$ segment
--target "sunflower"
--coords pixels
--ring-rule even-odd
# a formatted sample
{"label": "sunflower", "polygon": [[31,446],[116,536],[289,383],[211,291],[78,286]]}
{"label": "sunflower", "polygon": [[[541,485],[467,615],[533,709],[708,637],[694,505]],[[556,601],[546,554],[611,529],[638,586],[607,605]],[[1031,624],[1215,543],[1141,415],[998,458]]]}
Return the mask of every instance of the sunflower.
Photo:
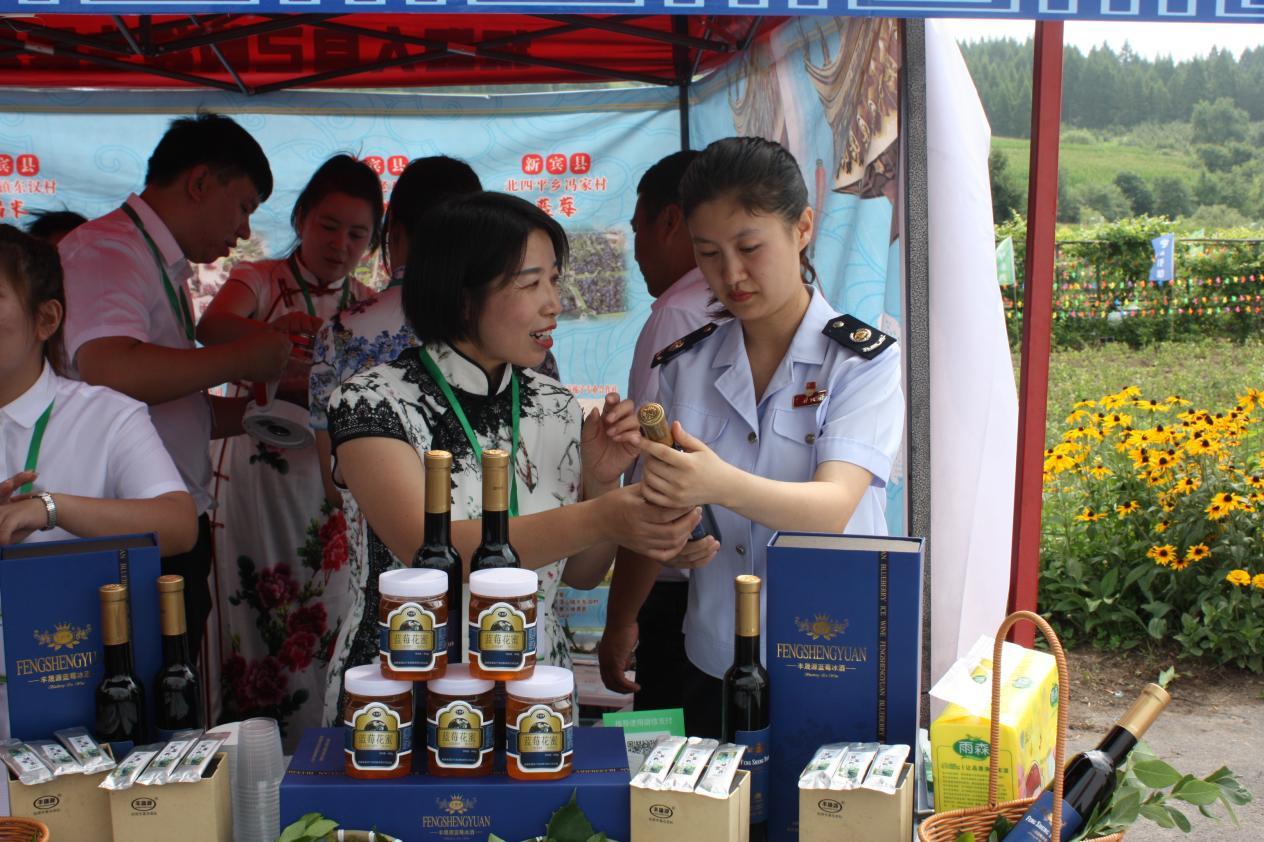
{"label": "sunflower", "polygon": [[1206,544],[1200,543],[1189,547],[1186,552],[1186,559],[1191,562],[1200,561],[1207,558],[1211,555],[1209,547]]}
{"label": "sunflower", "polygon": [[1171,545],[1152,546],[1147,552],[1147,556],[1155,561],[1155,563],[1164,566],[1170,565],[1177,558],[1175,547]]}
{"label": "sunflower", "polygon": [[1089,475],[1093,478],[1099,480],[1114,474],[1111,469],[1100,464],[1098,464],[1088,470]]}
{"label": "sunflower", "polygon": [[1191,402],[1177,395],[1171,395],[1166,400],[1167,403],[1174,406],[1187,406],[1191,404]]}
{"label": "sunflower", "polygon": [[1252,583],[1254,587],[1260,590],[1264,590],[1264,573],[1260,573],[1255,575],[1252,580]]}
{"label": "sunflower", "polygon": [[1193,562],[1193,560],[1187,557],[1183,558],[1174,557],[1170,564],[1171,569],[1178,571],[1186,570]]}
{"label": "sunflower", "polygon": [[1073,404],[1073,409],[1077,409],[1092,408],[1096,406],[1096,401],[1089,399],[1082,399]]}
{"label": "sunflower", "polygon": [[1223,519],[1232,511],[1227,506],[1213,502],[1206,507],[1205,512],[1209,520],[1216,521]]}
{"label": "sunflower", "polygon": [[1169,528],[1170,524],[1170,520],[1162,520],[1154,525],[1154,532],[1162,534]]}
{"label": "sunflower", "polygon": [[1080,513],[1075,516],[1075,520],[1081,522],[1094,522],[1107,517],[1107,513],[1103,512],[1096,512],[1090,507],[1086,506]]}
{"label": "sunflower", "polygon": [[1140,505],[1138,501],[1133,500],[1126,504],[1116,506],[1116,511],[1120,519],[1124,518],[1128,515],[1139,511]]}
{"label": "sunflower", "polygon": [[1246,570],[1240,569],[1235,569],[1226,575],[1225,580],[1236,586],[1243,587],[1252,585],[1253,581],[1252,577]]}
{"label": "sunflower", "polygon": [[1186,476],[1176,482],[1172,489],[1175,493],[1188,494],[1198,489],[1201,484],[1201,480],[1190,476]]}

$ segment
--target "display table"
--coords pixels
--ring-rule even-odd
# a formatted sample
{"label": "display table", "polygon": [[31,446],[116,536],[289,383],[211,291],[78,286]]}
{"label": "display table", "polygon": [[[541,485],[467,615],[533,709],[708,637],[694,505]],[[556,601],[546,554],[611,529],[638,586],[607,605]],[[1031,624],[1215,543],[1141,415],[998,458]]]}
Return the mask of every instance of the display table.
{"label": "display table", "polygon": [[343,731],[339,729],[310,729],[305,733],[281,786],[281,827],[286,826],[308,812],[319,812],[347,829],[373,829],[413,842],[485,842],[491,832],[510,842],[516,842],[542,835],[552,814],[576,794],[579,805],[596,830],[618,840],[629,840],[629,776],[621,728],[577,728],[575,732],[574,774],[558,781],[526,782],[511,780],[502,771],[482,778],[453,778],[416,774],[399,779],[380,781],[355,780],[343,775]]}

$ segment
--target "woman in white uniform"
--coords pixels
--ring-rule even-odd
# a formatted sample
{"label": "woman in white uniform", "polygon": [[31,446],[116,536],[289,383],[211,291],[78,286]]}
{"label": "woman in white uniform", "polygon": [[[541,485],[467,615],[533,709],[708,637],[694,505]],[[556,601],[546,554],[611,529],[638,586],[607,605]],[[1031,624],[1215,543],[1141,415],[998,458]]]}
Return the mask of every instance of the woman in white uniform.
{"label": "woman in white uniform", "polygon": [[619,543],[662,558],[675,558],[700,515],[688,508],[660,508],[646,503],[638,486],[620,487],[620,477],[636,456],[637,424],[631,403],[608,395],[602,410],[582,419],[578,403],[566,386],[534,369],[546,358],[561,309],[559,285],[569,246],[561,226],[533,204],[513,196],[487,192],[453,198],[427,215],[412,233],[402,295],[403,311],[421,344],[388,363],[354,375],[333,393],[327,414],[335,458],[334,478],[349,490],[370,526],[366,587],[356,590],[331,666],[325,708],[326,721],[340,721],[341,670],[377,661],[377,576],[402,560],[412,560],[422,541],[425,482],[422,455],[430,448],[452,452],[452,542],[467,565],[481,539],[481,450],[497,447],[514,453],[511,474],[519,509],[510,508],[510,537],[523,566],[538,573],[537,653],[540,663],[570,666],[569,650],[553,604],[559,584],[592,589],[604,575]]}
{"label": "woman in white uniform", "polygon": [[[240,434],[212,447],[216,507],[215,580],[223,646],[222,717],[234,720],[263,715],[279,720],[287,750],[292,750],[305,729],[319,724],[328,655],[348,602],[348,559],[345,518],[325,504],[317,447],[279,449]],[[198,338],[209,344],[231,341],[249,332],[270,329],[309,335],[340,311],[371,294],[353,275],[364,256],[378,246],[383,203],[379,178],[368,165],[345,154],[330,158],[315,172],[296,200],[290,219],[298,244],[286,258],[238,264],[208,307],[198,326]],[[291,360],[277,394],[307,415],[310,361]],[[248,396],[249,384],[237,384],[235,395]]]}
{"label": "woman in white uniform", "polygon": [[[850,316],[839,315],[822,296],[805,253],[816,222],[799,165],[781,145],[758,138],[730,138],[711,144],[690,166],[681,184],[682,202],[698,262],[717,301],[717,310],[734,316],[728,323],[708,325],[668,346],[654,358],[660,369],[659,401],[664,405],[682,452],[644,440],[641,478],[646,501],[667,507],[713,506],[722,542],[709,538],[691,543],[672,564],[693,569],[684,631],[691,671],[685,687],[687,729],[690,734],[720,737],[721,678],[734,657],[734,576],[752,573],[763,578],[780,575],[766,565],[766,544],[776,530],[885,535],[885,484],[902,437],[904,406],[899,353],[890,337]],[[655,564],[639,564],[634,588],[647,592],[655,574]]]}

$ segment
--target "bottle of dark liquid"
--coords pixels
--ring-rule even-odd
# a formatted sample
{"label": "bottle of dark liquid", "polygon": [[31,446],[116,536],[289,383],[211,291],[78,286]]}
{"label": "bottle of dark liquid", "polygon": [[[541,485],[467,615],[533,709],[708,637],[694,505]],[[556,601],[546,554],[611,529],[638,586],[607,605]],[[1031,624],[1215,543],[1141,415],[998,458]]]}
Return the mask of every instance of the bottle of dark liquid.
{"label": "bottle of dark liquid", "polygon": [[482,455],[483,487],[482,541],[472,558],[470,568],[472,572],[484,569],[521,566],[518,555],[509,542],[509,526],[510,472],[509,453],[503,450],[493,449],[484,451]]}
{"label": "bottle of dark liquid", "polygon": [[[1065,771],[1060,840],[1066,842],[1076,835],[1097,806],[1109,800],[1116,786],[1116,771],[1170,700],[1170,695],[1158,685],[1148,683],[1138,699],[1095,748],[1072,758]],[[1053,788],[1051,784],[1039,797],[1005,838],[1005,842],[1052,842]]]}
{"label": "bottle of dark liquid", "polygon": [[451,480],[452,454],[446,451],[432,450],[424,454],[426,482],[423,544],[414,557],[413,567],[435,569],[445,573],[448,580],[447,603],[448,607],[447,648],[449,664],[460,662],[462,658],[461,640],[465,632],[463,613],[463,575],[461,558],[451,543]]}
{"label": "bottle of dark liquid", "polygon": [[104,648],[104,677],[97,687],[95,696],[95,730],[98,740],[114,743],[144,743],[146,734],[145,689],[134,673],[132,650],[129,633],[127,588],[117,583],[100,586],[99,592],[102,612],[102,633]]}
{"label": "bottle of dark liquid", "polygon": [[[664,408],[659,403],[647,403],[642,405],[638,411],[638,420],[643,435],[650,440],[680,450],[673,437],[670,423],[667,419]],[[690,541],[698,540],[709,535],[720,541],[720,532],[710,505],[703,505],[702,510],[702,519],[690,535]]]}
{"label": "bottle of dark liquid", "polygon": [[184,578],[178,575],[164,575],[157,579],[160,604],[163,664],[155,679],[155,722],[160,740],[168,740],[174,731],[204,727],[202,696],[199,678],[193,667],[189,652],[184,601]]}
{"label": "bottle of dark liquid", "polygon": [[769,733],[769,677],[761,662],[760,597],[762,582],[757,576],[741,575],[735,578],[736,600],[735,660],[724,676],[721,721],[723,740],[747,746],[740,768],[751,772],[750,805],[750,842],[763,842],[767,834],[770,748]]}

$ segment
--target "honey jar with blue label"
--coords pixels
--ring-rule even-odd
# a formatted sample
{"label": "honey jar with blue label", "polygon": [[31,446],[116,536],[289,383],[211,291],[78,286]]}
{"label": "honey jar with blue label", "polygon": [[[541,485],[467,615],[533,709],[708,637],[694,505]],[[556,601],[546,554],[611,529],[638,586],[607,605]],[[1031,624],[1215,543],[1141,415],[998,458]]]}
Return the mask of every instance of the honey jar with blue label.
{"label": "honey jar with blue label", "polygon": [[426,690],[426,748],[429,774],[444,777],[476,777],[490,774],[493,766],[495,713],[494,698],[494,682],[473,676],[468,664],[450,664],[444,677],[428,682]]}
{"label": "honey jar with blue label", "polygon": [[388,678],[409,681],[426,681],[443,676],[447,663],[448,608],[447,603],[448,578],[444,572],[431,569],[406,568],[387,571],[379,575],[379,650],[382,675]]}
{"label": "honey jar with blue label", "polygon": [[412,770],[413,714],[413,690],[411,682],[385,678],[378,663],[350,668],[343,674],[346,701],[344,709],[344,769],[349,777],[361,779],[384,779],[404,777]]}
{"label": "honey jar with blue label", "polygon": [[506,683],[506,771],[510,777],[521,780],[555,780],[569,776],[573,769],[573,737],[575,710],[573,702],[574,676],[571,671],[560,667],[542,665],[536,667],[531,678]]}
{"label": "honey jar with blue label", "polygon": [[532,675],[536,661],[538,576],[534,571],[517,568],[495,568],[471,572],[469,579],[470,597],[468,623],[469,668],[471,676],[496,681],[514,681],[528,678]]}

